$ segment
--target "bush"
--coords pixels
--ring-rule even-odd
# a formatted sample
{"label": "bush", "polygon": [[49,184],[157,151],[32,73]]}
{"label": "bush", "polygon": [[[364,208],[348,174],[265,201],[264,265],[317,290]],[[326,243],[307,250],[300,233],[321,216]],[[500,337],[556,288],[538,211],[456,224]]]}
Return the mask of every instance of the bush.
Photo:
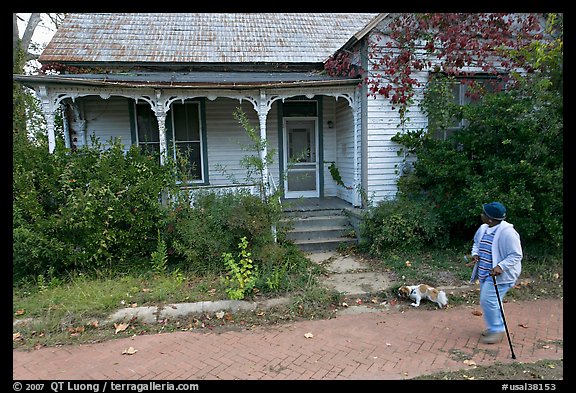
{"label": "bush", "polygon": [[211,191],[196,191],[193,206],[183,204],[176,206],[170,214],[168,219],[167,230],[174,257],[181,260],[185,263],[185,268],[200,274],[209,272],[219,274],[224,272],[224,265],[222,261],[222,253],[228,253],[235,254],[242,238],[246,237],[256,262],[261,261],[260,252],[274,241],[271,229],[273,224],[279,220],[280,212],[274,205],[263,203],[260,198],[245,191],[216,193]]}
{"label": "bush", "polygon": [[72,152],[62,148],[49,155],[45,146],[39,146],[20,140],[21,145],[15,146],[13,188],[13,277],[16,281],[26,276],[43,274],[50,268],[57,275],[74,270],[89,272],[101,269],[117,271],[134,267],[137,261],[147,259],[156,247],[157,231],[167,212],[159,201],[159,195],[173,183],[170,166],[160,166],[157,157],[141,153],[140,149],[134,146],[125,153],[121,145],[113,140],[106,150],[95,140],[93,145]]}
{"label": "bush", "polygon": [[361,227],[362,248],[366,248],[374,255],[379,256],[389,249],[405,250],[420,250],[427,246],[442,246],[447,243],[448,235],[444,233],[442,222],[434,205],[428,202],[422,201],[417,202],[406,198],[398,198],[397,200],[383,201],[371,208],[362,222]]}
{"label": "bush", "polygon": [[547,81],[536,78],[514,91],[489,94],[476,104],[460,107],[463,117],[469,121],[469,125],[446,140],[434,139],[423,131],[414,131],[397,135],[392,139],[403,145],[417,157],[413,173],[402,177],[398,184],[400,193],[409,198],[419,198],[423,196],[433,201],[437,207],[439,216],[452,237],[470,236],[480,223],[481,204],[497,200],[501,202],[508,208],[507,220],[515,225],[523,240],[543,242],[553,247],[562,247],[563,238],[563,106],[561,93],[553,89]]}

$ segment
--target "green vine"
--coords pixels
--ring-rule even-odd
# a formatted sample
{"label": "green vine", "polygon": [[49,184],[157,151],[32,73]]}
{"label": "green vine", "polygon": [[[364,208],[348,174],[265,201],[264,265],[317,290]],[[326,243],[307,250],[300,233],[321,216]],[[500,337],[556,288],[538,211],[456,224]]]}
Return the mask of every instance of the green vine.
{"label": "green vine", "polygon": [[347,189],[351,189],[352,188],[345,185],[337,167],[336,166],[334,162],[331,162],[328,168],[332,177],[337,184]]}

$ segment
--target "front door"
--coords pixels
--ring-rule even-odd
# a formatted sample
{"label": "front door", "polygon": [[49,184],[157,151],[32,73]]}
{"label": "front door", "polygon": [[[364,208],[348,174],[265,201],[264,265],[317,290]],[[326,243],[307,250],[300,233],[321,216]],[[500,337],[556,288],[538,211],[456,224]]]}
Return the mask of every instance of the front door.
{"label": "front door", "polygon": [[286,151],[284,162],[284,168],[286,168],[286,174],[284,182],[285,198],[312,197],[319,197],[319,192],[318,159],[317,122],[315,118],[286,118],[284,124],[284,144]]}

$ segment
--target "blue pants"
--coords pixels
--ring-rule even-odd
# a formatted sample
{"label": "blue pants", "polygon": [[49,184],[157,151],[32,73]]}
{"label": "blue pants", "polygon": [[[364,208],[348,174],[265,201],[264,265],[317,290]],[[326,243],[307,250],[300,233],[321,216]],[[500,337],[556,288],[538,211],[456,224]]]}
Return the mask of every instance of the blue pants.
{"label": "blue pants", "polygon": [[[480,305],[482,309],[485,323],[489,333],[496,333],[505,331],[504,321],[501,312],[492,277],[488,277],[483,283],[480,283]],[[509,289],[513,286],[513,282],[508,284],[498,284],[498,292],[500,296],[502,302]]]}

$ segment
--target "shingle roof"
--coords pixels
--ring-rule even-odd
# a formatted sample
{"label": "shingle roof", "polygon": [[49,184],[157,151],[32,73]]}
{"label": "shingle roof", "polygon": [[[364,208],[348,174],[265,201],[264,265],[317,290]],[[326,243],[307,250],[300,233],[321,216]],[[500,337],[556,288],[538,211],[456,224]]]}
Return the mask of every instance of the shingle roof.
{"label": "shingle roof", "polygon": [[64,21],[40,57],[40,62],[95,62],[238,63],[243,62],[266,63],[321,63],[345,44],[353,36],[379,14],[373,13],[154,13],[93,13],[89,14],[69,14]]}

